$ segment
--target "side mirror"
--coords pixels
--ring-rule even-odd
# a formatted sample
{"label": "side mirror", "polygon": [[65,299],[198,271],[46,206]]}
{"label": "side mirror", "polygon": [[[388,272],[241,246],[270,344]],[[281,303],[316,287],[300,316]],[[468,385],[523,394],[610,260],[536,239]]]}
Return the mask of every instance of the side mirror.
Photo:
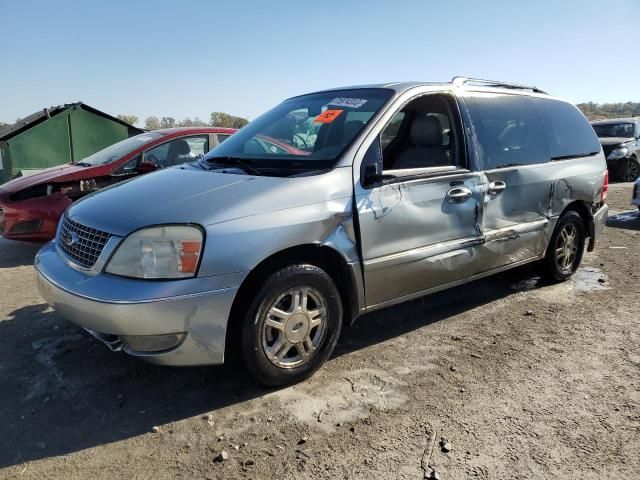
{"label": "side mirror", "polygon": [[141,174],[149,173],[154,171],[158,169],[157,165],[151,162],[147,161],[142,161],[138,166],[136,169],[137,172]]}
{"label": "side mirror", "polygon": [[382,177],[383,167],[383,158],[380,137],[378,136],[368,149],[363,158],[361,166],[361,182],[364,187],[370,186],[380,181]]}

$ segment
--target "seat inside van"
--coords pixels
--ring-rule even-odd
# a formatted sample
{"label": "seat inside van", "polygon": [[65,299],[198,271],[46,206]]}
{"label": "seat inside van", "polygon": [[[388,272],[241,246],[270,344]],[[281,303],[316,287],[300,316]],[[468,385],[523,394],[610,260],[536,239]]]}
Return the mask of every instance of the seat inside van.
{"label": "seat inside van", "polygon": [[402,111],[397,113],[383,134],[384,170],[390,170],[428,168],[455,165],[457,155],[455,144],[452,140],[452,110],[448,99],[440,95],[426,95],[408,104]]}

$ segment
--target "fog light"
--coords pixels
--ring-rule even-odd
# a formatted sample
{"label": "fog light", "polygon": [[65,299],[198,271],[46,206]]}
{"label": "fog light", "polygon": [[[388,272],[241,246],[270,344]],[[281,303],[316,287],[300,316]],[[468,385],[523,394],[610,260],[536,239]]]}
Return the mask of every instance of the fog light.
{"label": "fog light", "polygon": [[121,338],[127,348],[133,351],[144,352],[157,352],[171,349],[179,345],[187,334],[183,333],[175,333],[173,334],[155,335],[133,336],[122,336]]}
{"label": "fog light", "polygon": [[36,232],[40,230],[42,226],[42,220],[31,220],[18,222],[11,228],[10,234],[21,234],[32,233]]}

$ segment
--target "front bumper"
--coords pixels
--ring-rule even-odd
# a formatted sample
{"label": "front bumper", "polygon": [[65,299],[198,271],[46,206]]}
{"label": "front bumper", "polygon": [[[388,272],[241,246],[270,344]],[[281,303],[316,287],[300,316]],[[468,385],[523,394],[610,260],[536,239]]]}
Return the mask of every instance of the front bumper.
{"label": "front bumper", "polygon": [[72,202],[69,198],[58,194],[21,201],[11,201],[9,193],[0,190],[0,208],[2,212],[0,216],[0,236],[10,239],[26,241],[45,242],[50,240],[54,237],[59,217]]}
{"label": "front bumper", "polygon": [[[233,300],[242,276],[238,274],[170,281],[152,281],[129,279],[106,274],[91,276],[70,267],[56,252],[54,242],[49,242],[36,256],[35,265],[39,290],[45,301],[64,317],[87,330],[109,346],[120,345],[125,352],[153,363],[168,365],[202,365],[223,363],[227,324]],[[180,343],[171,349],[154,352],[135,351],[127,346],[125,336],[169,335],[169,334],[184,334]]]}
{"label": "front bumper", "polygon": [[592,251],[594,249],[597,242],[601,236],[606,224],[608,215],[609,208],[607,204],[603,204],[594,214],[591,221],[590,230],[591,234],[590,239],[588,246],[588,251]]}

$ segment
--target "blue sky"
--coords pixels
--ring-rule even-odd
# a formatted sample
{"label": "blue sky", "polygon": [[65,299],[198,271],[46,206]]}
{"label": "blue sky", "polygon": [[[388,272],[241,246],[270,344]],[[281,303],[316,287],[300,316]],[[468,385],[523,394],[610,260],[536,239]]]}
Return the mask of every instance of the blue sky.
{"label": "blue sky", "polygon": [[12,122],[43,107],[80,100],[112,114],[134,114],[143,119],[150,115],[208,119],[211,111],[223,111],[252,118],[289,96],[327,87],[402,80],[446,81],[456,74],[529,83],[575,102],[640,101],[640,0],[597,1],[593,0],[375,1],[324,0],[310,1],[134,1],[0,0],[0,68],[0,121]]}

